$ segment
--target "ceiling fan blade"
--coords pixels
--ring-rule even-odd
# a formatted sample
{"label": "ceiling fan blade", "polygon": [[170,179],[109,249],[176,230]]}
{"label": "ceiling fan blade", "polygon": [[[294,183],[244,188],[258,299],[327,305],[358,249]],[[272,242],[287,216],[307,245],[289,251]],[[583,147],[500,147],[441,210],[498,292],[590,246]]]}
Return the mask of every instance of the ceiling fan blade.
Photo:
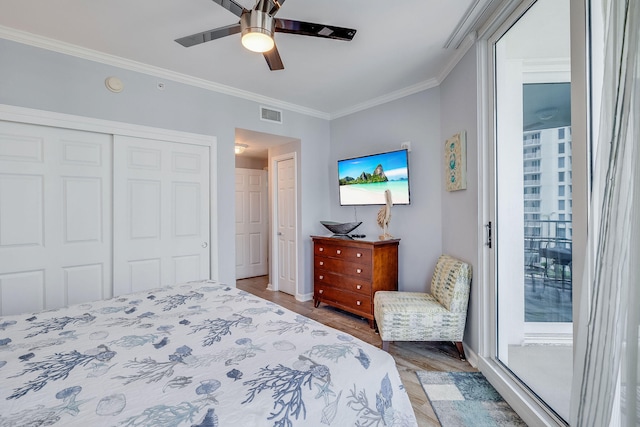
{"label": "ceiling fan blade", "polygon": [[355,36],[356,30],[347,28],[292,20],[286,19],[275,18],[275,31],[279,32],[303,35],[349,41]]}
{"label": "ceiling fan blade", "polygon": [[269,12],[269,13],[270,16],[274,16],[279,10],[282,6],[284,4],[285,0],[273,0],[273,6]]}
{"label": "ceiling fan blade", "polygon": [[244,7],[233,0],[213,0],[213,1],[234,14],[239,17],[245,12],[248,12],[248,10],[244,8]]}
{"label": "ceiling fan blade", "polygon": [[189,47],[195,45],[203,43],[237,33],[241,32],[241,27],[239,23],[206,31],[177,39],[175,41],[185,47]]}
{"label": "ceiling fan blade", "polygon": [[263,55],[271,71],[281,70],[284,69],[284,66],[278,51],[277,46],[274,45],[273,49],[267,52],[264,52]]}

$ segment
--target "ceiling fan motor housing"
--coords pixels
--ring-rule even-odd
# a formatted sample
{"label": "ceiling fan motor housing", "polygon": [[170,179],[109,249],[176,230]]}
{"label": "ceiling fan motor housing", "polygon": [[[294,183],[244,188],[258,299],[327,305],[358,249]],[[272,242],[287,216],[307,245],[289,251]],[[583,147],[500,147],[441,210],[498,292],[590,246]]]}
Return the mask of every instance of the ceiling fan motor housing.
{"label": "ceiling fan motor housing", "polygon": [[247,13],[243,13],[240,20],[241,28],[241,35],[243,36],[249,33],[259,32],[269,36],[269,37],[273,38],[274,30],[274,19],[268,13],[258,10],[252,10]]}

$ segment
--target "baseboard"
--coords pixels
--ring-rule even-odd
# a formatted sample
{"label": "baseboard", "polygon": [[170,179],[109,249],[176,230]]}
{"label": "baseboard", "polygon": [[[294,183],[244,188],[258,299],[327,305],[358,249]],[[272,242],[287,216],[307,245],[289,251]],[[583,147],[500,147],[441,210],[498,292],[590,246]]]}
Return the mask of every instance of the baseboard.
{"label": "baseboard", "polygon": [[309,293],[305,294],[296,294],[295,298],[297,301],[304,302],[309,301],[313,299],[313,293]]}
{"label": "baseboard", "polygon": [[471,366],[477,369],[478,367],[478,355],[472,350],[463,344],[465,353],[467,361]]}
{"label": "baseboard", "polygon": [[268,283],[266,289],[270,291],[276,291],[276,290],[271,283]]}

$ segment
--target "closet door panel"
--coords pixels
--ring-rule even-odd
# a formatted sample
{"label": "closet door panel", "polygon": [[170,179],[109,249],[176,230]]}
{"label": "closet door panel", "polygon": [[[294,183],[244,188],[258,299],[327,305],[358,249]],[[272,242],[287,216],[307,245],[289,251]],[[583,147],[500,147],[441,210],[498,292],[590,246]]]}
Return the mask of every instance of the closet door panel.
{"label": "closet door panel", "polygon": [[[104,236],[111,236],[111,135],[9,122],[0,122],[0,303],[1,315],[56,308],[81,300],[106,298],[111,295],[111,239]],[[77,274],[81,271],[91,271],[91,274]]]}
{"label": "closet door panel", "polygon": [[209,219],[209,147],[204,146],[130,137],[116,136],[114,143],[114,291],[116,295],[194,280],[210,278]]}

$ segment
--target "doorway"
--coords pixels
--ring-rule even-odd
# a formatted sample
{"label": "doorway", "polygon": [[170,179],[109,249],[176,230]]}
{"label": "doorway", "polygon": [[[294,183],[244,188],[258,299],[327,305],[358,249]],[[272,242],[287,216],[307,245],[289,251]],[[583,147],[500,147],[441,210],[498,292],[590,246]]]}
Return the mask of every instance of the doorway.
{"label": "doorway", "polygon": [[[253,170],[248,174],[266,173],[265,180],[267,184],[267,207],[263,215],[268,224],[266,258],[267,272],[259,274],[252,272],[248,275],[243,271],[245,262],[239,257],[247,255],[246,251],[249,247],[238,241],[243,227],[239,222],[241,204],[236,190],[236,278],[241,278],[261,276],[267,274],[267,290],[280,291],[299,297],[297,286],[299,273],[298,268],[299,231],[298,220],[298,161],[301,144],[297,139],[243,129],[236,129],[236,144],[242,144],[244,152],[236,156],[236,175],[243,168]],[[238,190],[239,181],[236,176],[236,189]],[[252,250],[256,255],[261,252]]]}

